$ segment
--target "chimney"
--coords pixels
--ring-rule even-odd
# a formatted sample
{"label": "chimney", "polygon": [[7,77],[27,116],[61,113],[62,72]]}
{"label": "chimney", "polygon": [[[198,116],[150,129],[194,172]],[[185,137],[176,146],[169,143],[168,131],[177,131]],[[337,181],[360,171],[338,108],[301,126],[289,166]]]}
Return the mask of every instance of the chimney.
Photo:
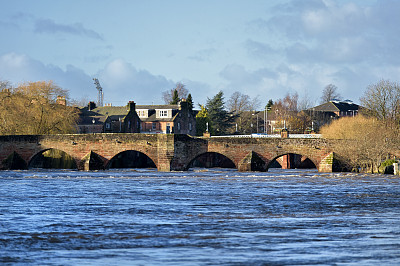
{"label": "chimney", "polygon": [[60,105],[66,106],[66,100],[65,96],[57,96],[57,98],[56,103]]}
{"label": "chimney", "polygon": [[179,103],[179,110],[185,110],[189,109],[189,103],[185,100],[187,99],[182,99]]}
{"label": "chimney", "polygon": [[90,111],[96,108],[96,106],[95,102],[91,101],[90,103],[89,101],[88,107],[89,112]]}
{"label": "chimney", "polygon": [[136,105],[134,101],[129,101],[127,105],[127,110],[130,111],[135,111],[135,105]]}

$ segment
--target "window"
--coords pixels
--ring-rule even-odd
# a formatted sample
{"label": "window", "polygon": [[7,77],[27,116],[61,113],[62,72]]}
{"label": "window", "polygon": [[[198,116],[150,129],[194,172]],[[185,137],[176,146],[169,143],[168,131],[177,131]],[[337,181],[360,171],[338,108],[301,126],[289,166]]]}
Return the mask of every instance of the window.
{"label": "window", "polygon": [[155,130],[156,130],[156,123],[154,121],[152,124],[152,129]]}
{"label": "window", "polygon": [[159,113],[159,117],[167,117],[168,115],[168,111],[166,110],[160,110]]}
{"label": "window", "polygon": [[141,117],[146,117],[147,115],[147,114],[146,110],[137,110],[138,116]]}
{"label": "window", "polygon": [[178,130],[181,130],[181,126],[179,121],[177,124]]}
{"label": "window", "polygon": [[189,123],[189,129],[191,132],[192,128],[192,123]]}
{"label": "window", "polygon": [[110,129],[111,128],[111,124],[110,123],[106,123],[106,129]]}

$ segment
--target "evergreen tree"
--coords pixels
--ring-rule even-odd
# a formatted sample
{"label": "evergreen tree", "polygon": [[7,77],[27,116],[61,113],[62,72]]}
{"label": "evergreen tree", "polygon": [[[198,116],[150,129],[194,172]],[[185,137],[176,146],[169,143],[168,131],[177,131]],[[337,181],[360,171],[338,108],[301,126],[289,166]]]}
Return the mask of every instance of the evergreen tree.
{"label": "evergreen tree", "polygon": [[178,92],[175,88],[173,95],[172,102],[171,100],[170,104],[178,104],[180,100],[178,93]]}
{"label": "evergreen tree", "polygon": [[193,100],[191,94],[192,93],[189,93],[187,99],[188,105],[190,110],[194,109],[193,108]]}
{"label": "evergreen tree", "polygon": [[274,104],[273,100],[271,99],[270,99],[267,104],[266,107],[267,110],[270,110]]}
{"label": "evergreen tree", "polygon": [[202,136],[203,134],[203,133],[207,132],[207,122],[208,124],[208,133],[209,131],[212,135],[213,133],[214,132],[210,131],[211,126],[211,122],[209,117],[208,112],[204,105],[200,105],[200,109],[201,109],[196,116],[196,135],[198,136]]}
{"label": "evergreen tree", "polygon": [[227,129],[232,126],[233,121],[235,120],[236,116],[229,112],[225,110],[224,105],[224,101],[223,92],[221,91],[211,99],[207,98],[207,102],[206,106],[211,122],[212,133],[216,135],[222,135],[227,133]]}

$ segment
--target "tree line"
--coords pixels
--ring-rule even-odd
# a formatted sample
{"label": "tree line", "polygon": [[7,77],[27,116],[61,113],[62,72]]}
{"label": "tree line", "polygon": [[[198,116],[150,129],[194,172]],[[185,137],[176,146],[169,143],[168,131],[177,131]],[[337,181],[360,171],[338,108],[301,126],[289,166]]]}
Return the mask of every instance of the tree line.
{"label": "tree line", "polygon": [[[252,98],[248,95],[236,91],[226,100],[223,92],[219,91],[215,96],[208,98],[205,104],[198,104],[198,109],[200,109],[196,114],[196,123],[197,135],[201,136],[207,129],[210,134],[215,135],[247,134],[258,133],[278,133],[284,128],[293,133],[309,133],[313,131],[312,120],[316,119],[306,110],[314,106],[315,103],[307,97],[300,99],[297,93],[288,93],[284,98],[274,101],[270,98],[264,105],[261,101],[259,96]],[[170,90],[163,92],[163,99],[165,104],[176,104],[182,99],[186,99],[193,108],[193,100],[191,95],[186,88],[184,84],[179,82],[175,87]],[[332,84],[328,84],[323,90],[321,100],[321,104],[336,99],[341,99],[336,86]],[[275,122],[271,126],[271,121]]]}
{"label": "tree line", "polygon": [[0,135],[7,135],[48,134],[76,133],[76,128],[75,126],[78,119],[79,113],[77,109],[65,104],[68,99],[68,91],[60,88],[51,81],[28,82],[20,85],[14,88],[7,82],[2,81],[0,85]]}

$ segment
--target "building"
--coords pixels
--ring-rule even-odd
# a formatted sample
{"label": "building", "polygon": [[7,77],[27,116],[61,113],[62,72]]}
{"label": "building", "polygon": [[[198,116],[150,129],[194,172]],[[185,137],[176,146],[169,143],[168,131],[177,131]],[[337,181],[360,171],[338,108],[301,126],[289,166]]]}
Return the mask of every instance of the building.
{"label": "building", "polygon": [[346,116],[353,116],[357,115],[360,108],[360,106],[356,104],[349,100],[341,101],[331,100],[333,101],[328,102],[312,108],[308,110],[310,110],[314,112],[324,113],[323,114],[332,118],[336,118]]}
{"label": "building", "polygon": [[175,105],[139,105],[136,107],[136,111],[141,121],[141,126],[140,133],[164,133],[168,134],[170,133],[181,134],[196,135],[196,122],[193,111],[189,108],[189,104],[183,99],[179,104]]}
{"label": "building", "polygon": [[331,101],[312,108],[306,110],[309,116],[311,117],[313,125],[313,130],[317,130],[323,125],[329,123],[334,119],[337,119],[343,117],[356,116],[361,108],[359,105],[355,104],[349,100],[341,101],[335,100]]}
{"label": "building", "polygon": [[78,133],[140,133],[140,120],[136,112],[135,108],[135,104],[132,100],[125,106],[112,106],[110,105],[102,107],[96,107],[96,104],[94,102],[90,102],[88,106],[80,109],[80,117],[78,123]]}
{"label": "building", "polygon": [[133,101],[129,102],[127,106],[112,106],[96,107],[95,103],[91,102],[85,107],[80,109],[80,118],[78,124],[78,133],[152,133],[150,134],[161,133],[166,134],[170,133],[196,135],[196,122],[193,111],[189,107],[188,102],[182,100],[178,105],[136,105]]}

